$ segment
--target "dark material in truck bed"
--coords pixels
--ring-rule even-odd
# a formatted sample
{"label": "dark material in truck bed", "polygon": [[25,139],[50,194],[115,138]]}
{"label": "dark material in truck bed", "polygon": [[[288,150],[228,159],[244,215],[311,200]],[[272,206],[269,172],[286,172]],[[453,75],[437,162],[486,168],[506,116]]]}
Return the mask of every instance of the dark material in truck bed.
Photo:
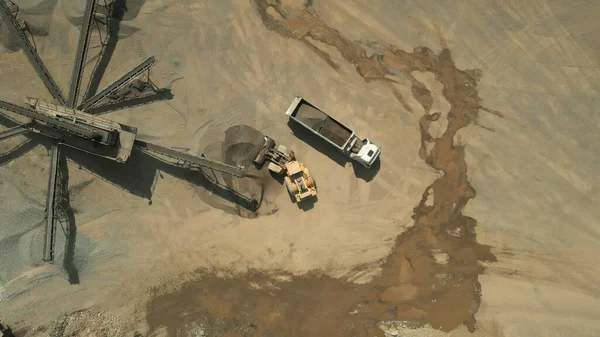
{"label": "dark material in truck bed", "polygon": [[293,114],[294,117],[312,129],[333,142],[340,147],[343,147],[352,134],[352,131],[322,111],[311,105],[306,102],[302,102]]}

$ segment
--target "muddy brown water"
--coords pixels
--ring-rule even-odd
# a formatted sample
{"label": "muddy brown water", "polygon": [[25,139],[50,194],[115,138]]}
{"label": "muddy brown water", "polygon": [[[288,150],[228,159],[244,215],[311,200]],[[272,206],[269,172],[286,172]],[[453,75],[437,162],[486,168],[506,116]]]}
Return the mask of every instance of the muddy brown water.
{"label": "muddy brown water", "polygon": [[[421,143],[418,154],[426,163],[444,174],[428,187],[414,209],[414,226],[397,237],[394,248],[382,264],[382,273],[369,283],[360,285],[329,277],[318,272],[291,278],[289,282],[276,282],[272,276],[259,271],[251,271],[242,277],[222,279],[209,271],[200,272],[198,280],[185,285],[178,291],[157,296],[149,303],[147,318],[151,332],[166,326],[170,336],[180,335],[191,323],[201,324],[208,336],[384,336],[378,326],[379,322],[387,320],[407,320],[419,325],[429,324],[434,328],[449,331],[465,323],[471,332],[476,329],[475,315],[479,307],[481,292],[478,276],[484,272],[483,262],[492,262],[496,260],[489,247],[476,242],[476,220],[462,214],[463,207],[477,194],[468,179],[464,148],[453,143],[454,136],[458,130],[476,122],[480,108],[477,84],[481,76],[479,70],[461,70],[457,68],[448,49],[443,49],[438,55],[428,48],[420,47],[410,52],[389,45],[369,44],[378,51],[368,58],[365,46],[349,40],[339,31],[328,27],[309,4],[300,2],[298,6],[283,7],[279,1],[255,0],[255,4],[266,27],[284,36],[304,42],[335,69],[339,68],[327,53],[319,49],[308,38],[333,46],[340,52],[345,61],[354,64],[358,73],[367,81],[382,81],[390,84],[390,89],[398,100],[402,100],[387,75],[404,76],[413,82],[413,96],[423,105],[426,112],[420,119]],[[431,112],[432,98],[426,87],[410,75],[412,71],[431,71],[444,86],[443,94],[451,105],[447,118],[449,127],[439,139],[428,133],[430,123],[441,118],[440,112]]]}

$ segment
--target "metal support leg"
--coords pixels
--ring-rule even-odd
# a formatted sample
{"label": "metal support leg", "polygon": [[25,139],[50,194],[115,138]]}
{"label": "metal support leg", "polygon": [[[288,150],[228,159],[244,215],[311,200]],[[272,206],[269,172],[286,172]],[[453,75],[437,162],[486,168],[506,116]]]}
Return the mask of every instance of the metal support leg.
{"label": "metal support leg", "polygon": [[54,250],[56,226],[56,205],[55,201],[57,187],[59,163],[59,147],[58,142],[52,145],[50,166],[46,205],[46,221],[45,240],[43,261],[48,262],[53,262],[54,258]]}

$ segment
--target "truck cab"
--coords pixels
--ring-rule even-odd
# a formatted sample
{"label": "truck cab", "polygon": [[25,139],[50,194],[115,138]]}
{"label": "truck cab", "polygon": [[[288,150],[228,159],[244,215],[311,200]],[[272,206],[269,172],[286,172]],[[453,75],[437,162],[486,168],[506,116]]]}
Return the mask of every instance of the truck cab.
{"label": "truck cab", "polygon": [[349,155],[351,159],[352,159],[364,166],[368,168],[372,166],[375,161],[379,156],[381,151],[378,146],[370,142],[371,141],[367,138],[361,141],[360,139],[356,138],[356,143],[359,143],[353,145]]}

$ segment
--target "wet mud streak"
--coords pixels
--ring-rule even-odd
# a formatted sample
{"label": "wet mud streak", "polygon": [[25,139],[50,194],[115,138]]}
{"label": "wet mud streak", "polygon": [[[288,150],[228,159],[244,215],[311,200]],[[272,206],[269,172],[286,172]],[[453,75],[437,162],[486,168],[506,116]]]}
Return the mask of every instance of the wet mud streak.
{"label": "wet mud streak", "polygon": [[[468,179],[464,147],[453,143],[457,130],[477,122],[480,105],[477,84],[481,76],[479,70],[461,70],[457,68],[447,47],[437,54],[428,48],[420,47],[408,52],[392,46],[369,42],[369,49],[377,51],[367,58],[366,44],[350,41],[320,18],[308,2],[297,1],[253,0],[266,27],[284,36],[302,41],[318,49],[311,41],[315,40],[335,47],[366,81],[385,81],[393,91],[394,80],[387,76],[403,76],[412,82],[412,93],[426,111],[420,119],[421,141],[419,157],[442,174],[425,191],[414,209],[414,226],[397,237],[393,250],[382,264],[382,273],[367,284],[359,285],[332,278],[315,272],[298,277],[289,276],[290,282],[275,282],[272,277],[255,270],[237,278],[221,278],[208,271],[203,271],[199,280],[188,284],[178,291],[157,296],[149,303],[147,320],[152,331],[165,327],[171,336],[179,334],[191,324],[202,324],[207,335],[215,336],[383,336],[383,331],[377,327],[381,321],[394,320],[412,321],[417,325],[430,324],[433,328],[449,331],[465,324],[471,332],[475,330],[475,316],[480,304],[481,288],[477,277],[485,271],[482,262],[497,261],[488,246],[479,244],[476,239],[476,220],[462,214],[463,208],[476,194]],[[414,71],[431,72],[444,85],[443,94],[452,107],[444,118],[440,112],[431,111],[432,99],[430,91],[410,74]],[[429,125],[447,117],[448,124],[443,134],[437,137],[429,133]],[[322,50],[316,53],[335,69],[337,65]],[[398,92],[394,91],[396,98],[403,99]]]}

